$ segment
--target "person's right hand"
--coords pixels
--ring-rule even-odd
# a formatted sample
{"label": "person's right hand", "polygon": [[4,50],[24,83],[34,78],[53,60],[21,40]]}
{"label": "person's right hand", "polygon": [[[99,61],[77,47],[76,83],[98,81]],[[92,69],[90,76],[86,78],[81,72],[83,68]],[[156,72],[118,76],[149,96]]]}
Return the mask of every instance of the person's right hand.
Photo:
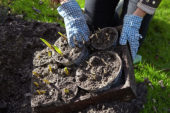
{"label": "person's right hand", "polygon": [[57,8],[58,12],[64,19],[64,21],[66,29],[67,36],[68,42],[71,47],[75,47],[76,43],[78,45],[76,46],[82,47],[84,42],[89,41],[89,38],[88,38],[90,34],[90,32],[86,23],[85,17],[84,16],[79,5],[78,4],[75,0],[67,0],[69,1],[64,3],[59,7]]}
{"label": "person's right hand", "polygon": [[139,31],[141,24],[143,18],[135,15],[125,15],[124,20],[123,28],[121,34],[119,42],[122,45],[126,45],[127,43],[128,42],[129,42],[131,53],[133,60],[135,59],[139,46],[139,42],[140,38],[142,38],[141,34],[139,34]]}

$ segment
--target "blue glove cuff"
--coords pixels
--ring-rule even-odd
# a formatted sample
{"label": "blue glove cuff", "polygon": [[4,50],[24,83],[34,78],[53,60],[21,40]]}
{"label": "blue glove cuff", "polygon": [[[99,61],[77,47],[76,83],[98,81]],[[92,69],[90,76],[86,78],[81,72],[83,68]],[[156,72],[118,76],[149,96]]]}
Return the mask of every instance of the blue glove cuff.
{"label": "blue glove cuff", "polygon": [[81,9],[77,2],[74,0],[69,0],[69,1],[63,4],[57,8],[58,12],[63,18],[74,15],[76,12],[76,14],[81,12],[82,13]]}
{"label": "blue glove cuff", "polygon": [[127,26],[133,27],[139,29],[141,25],[143,18],[135,15],[125,15],[124,20],[124,25]]}

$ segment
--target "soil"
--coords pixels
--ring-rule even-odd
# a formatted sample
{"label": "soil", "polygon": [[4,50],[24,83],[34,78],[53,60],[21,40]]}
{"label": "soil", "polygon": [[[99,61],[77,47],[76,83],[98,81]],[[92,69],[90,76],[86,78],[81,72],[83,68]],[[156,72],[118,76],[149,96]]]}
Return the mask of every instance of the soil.
{"label": "soil", "polygon": [[[75,81],[74,76],[75,75],[74,66],[72,69],[68,68],[69,72],[70,72],[69,75],[67,75],[65,74],[63,65],[62,65],[55,61],[55,58],[51,56],[51,58],[48,54],[49,48],[45,48],[45,49],[36,52],[34,56],[35,56],[33,61],[36,61],[33,63],[34,65],[35,63],[33,72],[35,72],[38,74],[38,78],[35,73],[34,75],[33,73],[32,82],[32,91],[33,95],[31,99],[31,103],[32,107],[35,107],[44,105],[54,103],[57,105],[59,105],[70,102],[77,94],[78,89],[75,83],[73,82]],[[43,94],[38,94],[37,90],[41,91],[45,91],[45,93]],[[35,81],[40,86],[35,85]],[[68,90],[68,92],[65,92],[65,90]],[[47,62],[43,61],[46,60],[47,60]]]}
{"label": "soil", "polygon": [[137,98],[135,99],[130,100],[132,101],[124,102],[116,101],[109,103],[98,104],[94,106],[90,106],[90,107],[84,110],[77,112],[80,113],[139,113],[144,107],[145,109],[144,103],[146,103],[147,88],[145,84],[146,83],[138,83],[137,86]]}
{"label": "soil", "polygon": [[80,65],[76,72],[76,82],[78,85],[80,87],[86,90],[91,91],[96,91],[94,92],[106,90],[110,88],[112,84],[116,83],[117,82],[116,79],[120,76],[121,72],[122,64],[120,57],[116,53],[112,52],[106,52],[102,51],[104,52],[99,52],[92,54],[88,60],[87,60],[86,64]]}
{"label": "soil", "polygon": [[116,42],[118,38],[118,34],[117,29],[111,27],[107,27],[107,28],[100,29],[94,33],[95,34],[91,35],[90,40],[92,47],[94,47],[96,49],[100,50],[104,50],[116,44]]}
{"label": "soil", "polygon": [[59,26],[61,25],[57,24],[53,23],[53,24],[37,22],[28,22],[14,16],[8,16],[4,21],[4,23],[0,23],[0,77],[0,112],[3,113],[31,113],[31,84],[33,65],[32,63],[33,59],[34,52],[41,50],[46,46],[38,39],[41,37],[47,39],[47,37],[50,42],[55,42],[56,40],[59,36],[56,32],[56,31],[64,33],[64,29]]}
{"label": "soil", "polygon": [[[76,48],[71,48],[68,44],[67,40],[66,40],[62,37],[61,37],[55,42],[54,46],[55,45],[63,52],[64,56],[59,55],[58,53],[54,54],[55,59],[59,62],[67,66],[72,65],[76,63],[76,64],[80,64],[81,62],[81,58],[82,60],[84,56],[87,56],[88,52],[86,48],[86,47],[81,48],[75,47]],[[87,55],[84,55],[85,54]]]}
{"label": "soil", "polygon": [[67,80],[65,81],[62,82],[64,83],[60,86],[62,93],[62,99],[63,99],[65,103],[69,103],[70,102],[76,97],[78,92],[78,88],[76,84],[75,83],[71,81],[72,82],[68,82]]}
{"label": "soil", "polygon": [[[58,105],[66,103],[72,102],[78,93],[81,99],[88,97],[91,94],[87,92],[82,93],[83,90],[77,87],[75,79],[76,66],[72,66],[68,69],[70,73],[69,75],[65,75],[64,68],[65,66],[55,60],[55,57],[47,55],[49,50],[43,42],[41,42],[39,38],[43,38],[47,40],[53,44],[59,37],[58,32],[64,33],[65,31],[59,24],[53,23],[29,22],[21,19],[14,16],[8,16],[4,21],[4,23],[0,23],[0,71],[0,113],[35,113],[33,107],[42,105],[47,104],[54,104]],[[129,102],[115,102],[111,103],[99,104],[95,106],[91,106],[84,110],[80,111],[80,113],[91,113],[95,112],[100,113],[108,112],[113,113],[137,113],[143,108],[143,104],[146,102],[146,98],[147,90],[145,84],[141,83],[137,85],[137,98]],[[32,72],[36,72],[39,76],[32,75]],[[70,93],[65,94],[67,91],[62,89],[68,89]],[[35,82],[39,83],[39,87],[35,86]],[[46,92],[38,93],[37,90]],[[50,65],[51,69],[48,69]],[[46,82],[43,80],[46,79]]]}

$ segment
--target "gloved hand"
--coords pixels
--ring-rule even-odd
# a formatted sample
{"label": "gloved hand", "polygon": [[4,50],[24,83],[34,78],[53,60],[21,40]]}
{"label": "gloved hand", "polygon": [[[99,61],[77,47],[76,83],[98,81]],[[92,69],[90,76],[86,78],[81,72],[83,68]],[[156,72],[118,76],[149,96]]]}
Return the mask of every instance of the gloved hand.
{"label": "gloved hand", "polygon": [[83,42],[85,42],[89,40],[89,38],[88,38],[90,34],[90,32],[86,23],[86,21],[84,15],[83,15],[80,7],[76,1],[74,0],[67,0],[69,1],[63,4],[59,7],[57,9],[59,14],[64,18],[64,22],[65,24],[67,36],[68,42],[71,47],[75,47],[75,42],[77,42],[78,46],[81,47],[83,46]]}
{"label": "gloved hand", "polygon": [[129,43],[131,52],[131,53],[133,60],[134,60],[138,50],[139,44],[139,39],[143,37],[139,34],[140,25],[141,27],[142,18],[138,16],[132,15],[125,15],[124,20],[123,27],[121,35],[119,42],[122,45],[126,45],[128,40]]}

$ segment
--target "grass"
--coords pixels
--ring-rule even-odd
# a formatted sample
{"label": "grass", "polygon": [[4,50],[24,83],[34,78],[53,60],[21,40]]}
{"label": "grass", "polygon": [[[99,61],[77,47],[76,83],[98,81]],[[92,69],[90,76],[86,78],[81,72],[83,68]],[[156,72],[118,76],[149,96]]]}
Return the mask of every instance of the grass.
{"label": "grass", "polygon": [[[170,70],[170,51],[169,53],[170,47],[170,31],[169,33],[170,27],[170,8],[169,10],[170,5],[170,1],[168,0],[164,0],[160,5],[158,9],[157,9],[153,19],[150,24],[146,39],[145,40],[142,46],[139,51],[139,52],[143,57],[143,62],[137,65],[139,68],[135,70],[135,74],[137,82],[138,81],[143,81],[143,78],[148,77],[149,79],[152,83],[154,87],[153,91],[149,86],[148,89],[148,93],[147,97],[148,101],[145,105],[145,109],[144,109],[140,112],[145,113],[149,113],[153,112],[153,104],[157,109],[158,113],[165,113],[169,112],[167,110],[170,106],[170,96]],[[166,85],[166,90],[162,90],[162,89],[157,81],[163,80],[165,85]],[[153,103],[152,98],[156,99],[157,103]],[[169,73],[168,71],[164,72],[160,70],[167,70],[165,69],[169,70]]]}
{"label": "grass", "polygon": [[[22,0],[1,0],[0,5],[2,5],[9,6],[12,12],[12,13],[20,15],[22,15],[20,14],[24,15],[24,19],[28,20],[29,21],[35,20],[38,21],[52,23],[50,22],[55,22],[59,23],[63,25],[63,22],[56,9],[57,8],[51,7],[50,2],[50,0],[28,0],[30,1]],[[39,2],[42,1],[42,4]]]}
{"label": "grass", "polygon": [[[148,91],[147,100],[148,100],[144,108],[141,112],[142,113],[152,113],[154,112],[153,107],[154,105],[157,109],[158,113],[167,113],[170,106],[170,94],[170,70],[170,57],[170,51],[169,53],[170,47],[170,8],[169,10],[170,5],[170,1],[168,0],[163,0],[156,12],[153,19],[150,24],[148,32],[145,40],[143,44],[138,53],[143,56],[141,57],[143,58],[141,63],[135,65],[136,68],[135,71],[136,82],[140,82],[144,81],[144,78],[148,78],[152,83],[154,87],[153,91],[152,88],[148,86]],[[29,20],[35,20],[45,22],[56,22],[62,24],[63,24],[63,22],[58,14],[56,10],[56,8],[51,8],[49,5],[49,1],[47,0],[41,0],[45,3],[41,5],[40,5],[38,0],[30,0],[26,2],[24,1],[26,0],[15,0],[9,5],[10,9],[11,7],[12,13],[18,14],[22,14],[24,15],[24,19]],[[163,90],[160,86],[158,82],[163,79],[163,82],[167,89]],[[84,7],[84,0],[77,0],[81,7]],[[1,0],[0,5],[7,5],[7,0]],[[36,12],[32,7],[38,9],[41,13]],[[153,102],[153,99],[155,99],[156,103]],[[163,70],[167,70],[168,71],[163,71]]]}

